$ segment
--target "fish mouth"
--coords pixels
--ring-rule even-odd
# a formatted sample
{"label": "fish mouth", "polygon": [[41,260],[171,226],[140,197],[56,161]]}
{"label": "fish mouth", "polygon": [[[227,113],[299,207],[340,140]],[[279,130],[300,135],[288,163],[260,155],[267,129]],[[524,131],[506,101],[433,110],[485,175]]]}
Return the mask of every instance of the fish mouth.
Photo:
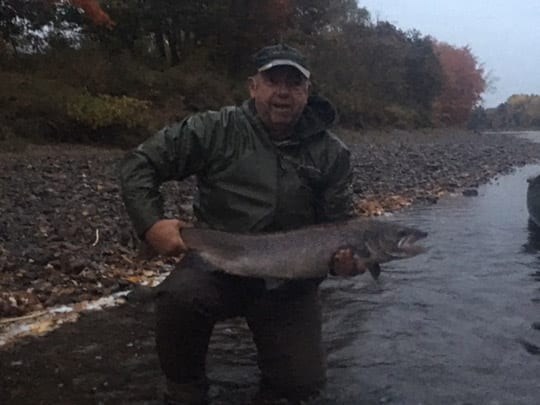
{"label": "fish mouth", "polygon": [[419,232],[405,236],[400,239],[397,244],[398,254],[397,256],[410,256],[419,254],[424,253],[427,249],[423,246],[416,244],[419,240],[426,238],[428,234],[425,232]]}
{"label": "fish mouth", "polygon": [[373,260],[379,262],[384,262],[397,259],[412,257],[427,251],[426,247],[422,246],[415,243],[424,238],[428,235],[426,233],[412,234],[401,237],[397,242],[387,243],[381,241],[373,243],[366,242],[366,246],[369,252],[369,257]]}

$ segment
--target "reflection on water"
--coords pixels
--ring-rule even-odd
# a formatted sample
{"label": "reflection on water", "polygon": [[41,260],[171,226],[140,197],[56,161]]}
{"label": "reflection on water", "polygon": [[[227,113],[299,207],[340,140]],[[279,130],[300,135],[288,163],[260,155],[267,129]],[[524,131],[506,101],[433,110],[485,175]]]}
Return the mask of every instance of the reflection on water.
{"label": "reflection on water", "polygon": [[[402,404],[445,404],[468,403],[536,404],[540,395],[540,357],[531,355],[539,353],[540,332],[533,327],[540,319],[540,286],[537,282],[540,266],[540,239],[529,231],[525,199],[528,176],[540,172],[540,166],[531,165],[479,189],[479,196],[472,198],[457,197],[445,199],[433,207],[412,210],[399,214],[396,219],[429,231],[429,253],[406,261],[391,263],[383,275],[379,293],[369,295],[359,291],[363,299],[369,300],[369,305],[362,306],[365,320],[347,349],[329,350],[336,363],[347,362],[354,365],[346,370],[331,369],[332,384],[329,388],[338,398],[343,387],[340,383],[345,375],[356,391],[349,398],[366,399],[365,393],[374,393],[367,403],[378,395],[386,401]],[[339,307],[329,305],[330,320],[340,313],[344,319],[350,308],[342,302]],[[332,294],[339,297],[342,290],[335,288]],[[357,327],[341,324],[342,330]]]}
{"label": "reflection on water", "polygon": [[527,243],[523,245],[523,249],[525,253],[535,254],[540,252],[540,229],[534,222],[529,219],[527,223],[527,228],[528,234]]}
{"label": "reflection on water", "polygon": [[[532,269],[529,275],[533,281],[540,282],[540,227],[531,220],[529,218],[527,227],[528,233],[528,237],[527,242],[524,246],[524,252],[530,254],[535,255],[539,264],[538,268]],[[519,340],[527,352],[536,355],[540,355],[540,346],[524,339]],[[531,300],[539,305],[538,317],[531,324],[531,328],[540,331],[540,287],[537,293]],[[540,344],[539,340],[538,344]]]}
{"label": "reflection on water", "polygon": [[[391,219],[411,225],[429,232],[427,253],[411,259],[389,263],[385,268],[378,284],[367,277],[358,277],[353,280],[328,280],[323,283],[322,296],[324,303],[324,333],[328,356],[328,385],[322,396],[312,404],[375,404],[384,403],[407,404],[537,404],[540,397],[540,298],[540,234],[529,228],[525,197],[528,177],[540,172],[540,166],[530,165],[480,188],[478,197],[449,197],[430,207],[414,208],[397,215]],[[212,380],[218,388],[231,385],[226,375],[242,376],[251,384],[257,383],[254,352],[249,343],[242,349],[235,340],[235,350],[243,350],[242,359],[250,358],[249,364],[223,364],[231,356],[223,356],[219,361],[229,372],[212,372]],[[229,338],[223,325],[217,343],[218,347]]]}

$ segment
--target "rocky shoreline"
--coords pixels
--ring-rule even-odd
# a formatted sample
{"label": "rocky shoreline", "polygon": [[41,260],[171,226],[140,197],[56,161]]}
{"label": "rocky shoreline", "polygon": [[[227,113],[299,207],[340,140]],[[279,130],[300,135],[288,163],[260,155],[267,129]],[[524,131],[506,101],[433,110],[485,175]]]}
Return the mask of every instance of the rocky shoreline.
{"label": "rocky shoreline", "polygon": [[[0,301],[0,318],[17,317],[52,306],[89,300],[129,289],[132,285],[156,276],[166,263],[173,264],[173,259],[141,257],[135,237],[120,198],[116,175],[118,163],[125,151],[70,145],[51,146],[31,146],[23,153],[0,153]],[[396,131],[382,133],[354,134],[355,142],[350,144],[354,169],[354,188],[358,215],[376,215],[414,204],[433,204],[447,193],[475,194],[475,188],[514,168],[539,161],[540,145],[510,134],[497,133],[483,134],[449,130],[408,133]],[[168,215],[178,215],[189,220],[194,184],[193,179],[182,183],[170,183],[163,188]],[[342,132],[344,140],[352,138],[352,133]]]}

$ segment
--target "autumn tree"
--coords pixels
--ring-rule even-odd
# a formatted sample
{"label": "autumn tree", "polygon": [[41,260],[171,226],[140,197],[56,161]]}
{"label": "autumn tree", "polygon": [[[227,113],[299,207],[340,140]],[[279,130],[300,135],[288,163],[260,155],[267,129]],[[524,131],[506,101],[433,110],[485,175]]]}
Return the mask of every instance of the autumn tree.
{"label": "autumn tree", "polygon": [[[19,52],[16,58],[2,58],[0,65],[3,83],[26,82],[26,77],[32,77],[32,88],[27,88],[27,98],[34,101],[17,104],[4,105],[2,115],[34,121],[41,117],[44,125],[53,125],[56,134],[74,120],[80,125],[90,119],[62,109],[68,99],[70,108],[86,104],[100,107],[99,112],[108,111],[112,103],[127,97],[133,106],[140,102],[153,108],[153,117],[178,118],[188,113],[242,100],[245,95],[245,77],[254,71],[249,59],[254,51],[265,45],[284,42],[301,49],[310,60],[313,73],[313,89],[335,101],[343,125],[358,127],[419,127],[436,123],[453,124],[464,122],[485,87],[483,72],[468,48],[456,48],[433,40],[415,31],[404,31],[386,21],[373,22],[368,11],[352,0],[0,0],[0,52],[9,55]],[[17,91],[8,86],[0,87],[0,99],[9,100]],[[42,104],[43,94],[63,102]],[[125,124],[133,121],[130,111],[126,111]],[[41,105],[29,113],[28,105]],[[51,112],[50,106],[57,106],[56,112]],[[512,114],[513,109],[509,104],[507,111]]]}
{"label": "autumn tree", "polygon": [[433,51],[430,39],[415,32],[404,32],[388,22],[372,23],[367,15],[360,10],[356,13],[349,12],[354,18],[343,17],[339,23],[322,31],[316,39],[317,44],[313,56],[315,69],[323,91],[338,102],[341,115],[345,122],[360,127],[397,126],[408,127],[431,124],[431,106],[441,87],[441,70],[438,59]]}
{"label": "autumn tree", "polygon": [[486,110],[486,114],[485,127],[496,129],[535,129],[540,128],[540,95],[532,94],[514,94],[496,108]]}
{"label": "autumn tree", "polygon": [[471,112],[481,99],[481,96],[486,87],[486,81],[484,75],[484,69],[479,64],[476,58],[468,46],[458,48],[443,42],[433,41],[434,51],[438,56],[443,72],[443,82],[440,94],[433,104],[433,110],[435,121],[444,125],[460,125],[466,123]]}
{"label": "autumn tree", "polygon": [[[100,3],[96,0],[68,0],[67,3],[71,4],[82,9],[87,17],[95,24],[105,26],[111,29],[114,25],[114,23],[109,16],[101,7]],[[60,0],[49,0],[49,2],[54,3],[58,3],[65,2]]]}

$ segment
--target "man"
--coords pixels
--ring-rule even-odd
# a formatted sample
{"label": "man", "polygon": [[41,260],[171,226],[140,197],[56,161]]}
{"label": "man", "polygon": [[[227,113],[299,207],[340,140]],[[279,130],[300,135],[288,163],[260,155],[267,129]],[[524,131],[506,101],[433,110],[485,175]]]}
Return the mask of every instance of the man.
{"label": "man", "polygon": [[[254,55],[255,73],[248,81],[250,99],[239,106],[197,114],[158,133],[129,154],[123,163],[121,173],[123,199],[137,232],[158,252],[165,255],[178,255],[187,251],[179,232],[186,224],[178,219],[164,219],[162,203],[158,188],[165,181],[183,179],[191,175],[197,175],[197,194],[193,209],[199,225],[232,232],[256,232],[292,229],[310,224],[345,219],[352,213],[351,171],[348,148],[327,130],[336,118],[335,110],[326,99],[310,95],[310,73],[305,59],[298,50],[283,44],[265,47]],[[207,389],[205,358],[213,326],[217,321],[236,316],[245,316],[258,350],[258,362],[261,373],[261,396],[269,392],[295,400],[313,393],[325,381],[325,359],[321,343],[321,315],[318,291],[319,280],[291,281],[272,286],[261,279],[235,277],[212,269],[195,254],[187,253],[181,263],[159,287],[156,296],[156,344],[161,366],[167,379],[168,403],[205,403]],[[349,251],[342,251],[345,265],[351,265]]]}

